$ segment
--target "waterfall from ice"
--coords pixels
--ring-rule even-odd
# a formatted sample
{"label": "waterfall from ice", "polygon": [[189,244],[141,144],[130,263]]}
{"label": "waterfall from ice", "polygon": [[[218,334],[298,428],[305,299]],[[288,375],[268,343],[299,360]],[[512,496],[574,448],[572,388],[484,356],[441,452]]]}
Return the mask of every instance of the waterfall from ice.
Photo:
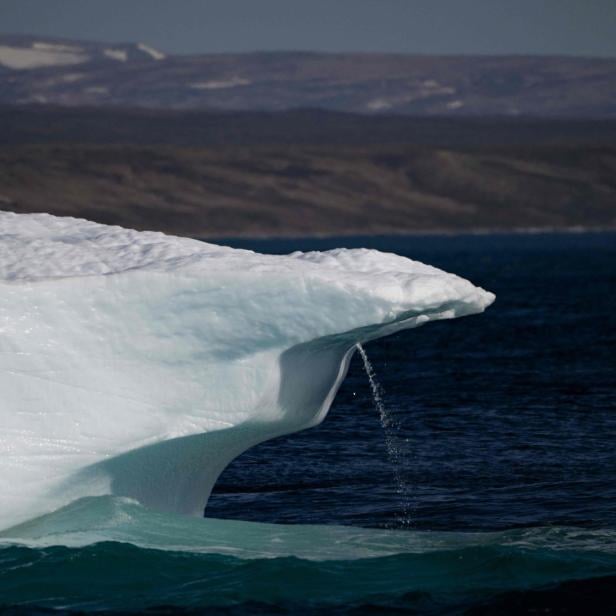
{"label": "waterfall from ice", "polygon": [[403,473],[403,465],[405,454],[404,442],[398,434],[400,427],[392,414],[386,407],[383,401],[383,391],[377,379],[372,365],[362,345],[357,343],[356,347],[362,359],[365,371],[368,378],[373,398],[374,406],[378,413],[384,433],[387,452],[392,468],[397,491],[400,497],[402,510],[402,517],[400,521],[403,526],[409,525],[411,521],[410,492],[410,487]]}

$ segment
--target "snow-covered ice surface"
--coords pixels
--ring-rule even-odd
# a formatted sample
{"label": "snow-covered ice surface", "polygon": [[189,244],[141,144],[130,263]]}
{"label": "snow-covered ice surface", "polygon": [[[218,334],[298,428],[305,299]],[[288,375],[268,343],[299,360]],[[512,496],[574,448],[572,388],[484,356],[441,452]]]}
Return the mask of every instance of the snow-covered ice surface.
{"label": "snow-covered ice surface", "polygon": [[133,498],[154,509],[200,515],[216,478],[232,459],[258,442],[315,425],[324,418],[346,371],[356,344],[431,321],[482,312],[495,296],[454,275],[408,259],[371,250],[340,250],[272,256],[149,232],[140,232],[69,218],[0,212],[0,509],[0,530],[49,512],[82,497],[109,494]]}

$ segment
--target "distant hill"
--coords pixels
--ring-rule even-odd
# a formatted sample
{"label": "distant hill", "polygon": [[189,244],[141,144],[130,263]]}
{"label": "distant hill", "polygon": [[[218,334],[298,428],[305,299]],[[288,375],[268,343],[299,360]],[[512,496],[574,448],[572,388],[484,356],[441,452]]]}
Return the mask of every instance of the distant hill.
{"label": "distant hill", "polygon": [[356,114],[323,110],[251,111],[247,112],[28,105],[0,105],[0,209],[22,212],[46,211],[135,228],[204,237],[318,235],[533,229],[616,228],[616,118],[579,119],[512,117],[439,117]]}
{"label": "distant hill", "polygon": [[330,145],[367,146],[389,144],[408,144],[416,146],[463,147],[539,145],[616,145],[616,118],[592,119],[578,119],[511,117],[424,117],[396,115],[363,115],[322,110],[292,110],[280,112],[232,112],[189,110],[185,111],[106,107],[87,107],[83,108],[39,105],[0,106],[0,146],[49,143],[163,145],[202,147],[230,145]]}
{"label": "distant hill", "polygon": [[0,35],[0,104],[36,104],[147,107],[161,109],[189,109],[273,111],[310,108],[369,114],[399,114],[429,116],[528,116],[551,117],[573,116],[591,118],[616,117],[616,59],[522,56],[433,56],[378,54],[331,54],[300,52],[194,55],[170,55],[141,43],[121,44],[82,42],[36,37]]}
{"label": "distant hill", "polygon": [[171,146],[87,145],[55,145],[0,146],[0,209],[22,212],[44,212],[88,218],[99,222],[201,237],[375,234],[442,231],[453,232],[526,229],[616,228],[616,147],[591,145],[453,149],[402,145],[363,146],[323,145],[283,145],[194,148]]}

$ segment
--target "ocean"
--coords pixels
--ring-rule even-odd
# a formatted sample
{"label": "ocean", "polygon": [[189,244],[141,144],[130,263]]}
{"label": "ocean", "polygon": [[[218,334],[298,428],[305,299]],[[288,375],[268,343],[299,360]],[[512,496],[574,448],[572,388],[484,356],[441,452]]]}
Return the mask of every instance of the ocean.
{"label": "ocean", "polygon": [[549,613],[614,614],[616,605],[616,233],[368,237],[284,240],[233,240],[230,245],[271,253],[363,246],[396,253],[452,271],[497,294],[496,303],[482,315],[434,323],[370,343],[364,348],[372,381],[358,352],[328,416],[319,427],[261,444],[235,460],[220,477],[202,521],[152,512],[127,499],[105,497],[85,499],[25,526],[20,544],[0,538],[0,611],[12,614],[87,611],[232,614],[490,614]]}

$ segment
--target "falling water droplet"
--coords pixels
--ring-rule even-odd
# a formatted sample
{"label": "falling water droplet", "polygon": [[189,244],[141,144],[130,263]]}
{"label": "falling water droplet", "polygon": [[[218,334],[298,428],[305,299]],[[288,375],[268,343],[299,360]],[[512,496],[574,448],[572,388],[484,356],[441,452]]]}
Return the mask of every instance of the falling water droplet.
{"label": "falling water droplet", "polygon": [[402,442],[398,434],[400,427],[383,402],[383,391],[377,379],[372,365],[362,345],[357,342],[356,346],[362,359],[365,371],[368,378],[373,398],[374,406],[378,413],[385,436],[385,441],[388,457],[392,466],[396,489],[401,499],[402,513],[401,524],[406,527],[411,523],[410,500],[410,486],[403,476],[402,469],[405,451],[401,446]]}

